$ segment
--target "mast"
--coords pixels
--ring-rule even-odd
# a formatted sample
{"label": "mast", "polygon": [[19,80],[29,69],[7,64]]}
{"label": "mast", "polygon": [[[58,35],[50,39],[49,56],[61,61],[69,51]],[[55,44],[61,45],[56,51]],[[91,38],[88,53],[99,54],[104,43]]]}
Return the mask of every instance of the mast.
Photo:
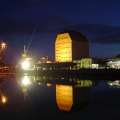
{"label": "mast", "polygon": [[23,59],[24,58],[28,57],[28,52],[32,43],[33,39],[33,35],[35,32],[35,28],[32,32],[31,38],[27,45],[28,46],[24,45],[24,50],[22,54]]}
{"label": "mast", "polygon": [[22,54],[22,57],[25,58],[27,57],[27,52],[25,44],[24,46],[24,50]]}

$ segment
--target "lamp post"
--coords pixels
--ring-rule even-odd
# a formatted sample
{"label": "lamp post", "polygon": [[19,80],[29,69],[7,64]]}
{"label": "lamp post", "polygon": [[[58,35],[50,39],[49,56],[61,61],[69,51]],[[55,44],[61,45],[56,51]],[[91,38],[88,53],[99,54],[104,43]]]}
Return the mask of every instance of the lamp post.
{"label": "lamp post", "polygon": [[0,42],[0,61],[4,60],[3,59],[4,53],[7,47],[7,44],[4,42]]}
{"label": "lamp post", "polygon": [[1,42],[0,45],[0,53],[4,51],[7,47],[7,44],[5,42]]}
{"label": "lamp post", "polygon": [[1,49],[4,50],[7,46],[8,45],[4,42],[2,42],[1,45]]}

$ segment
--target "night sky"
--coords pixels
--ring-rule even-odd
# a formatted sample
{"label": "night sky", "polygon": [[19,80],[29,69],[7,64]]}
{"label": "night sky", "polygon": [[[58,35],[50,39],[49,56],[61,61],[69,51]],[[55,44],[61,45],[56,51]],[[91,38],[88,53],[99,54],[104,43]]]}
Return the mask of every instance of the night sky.
{"label": "night sky", "polygon": [[96,57],[108,57],[115,56],[120,53],[120,14],[119,16],[120,10],[120,1],[116,0],[61,0],[0,0],[0,39],[6,41],[8,44],[8,52],[9,56],[13,59],[20,55],[20,52],[22,52],[24,44],[28,44],[31,39],[33,39],[30,49],[30,53],[34,56],[38,57],[47,55],[53,58],[54,54],[54,50],[53,48],[54,42],[56,35],[56,33],[65,29],[75,30],[80,32],[87,37],[90,43],[90,50],[91,56]]}

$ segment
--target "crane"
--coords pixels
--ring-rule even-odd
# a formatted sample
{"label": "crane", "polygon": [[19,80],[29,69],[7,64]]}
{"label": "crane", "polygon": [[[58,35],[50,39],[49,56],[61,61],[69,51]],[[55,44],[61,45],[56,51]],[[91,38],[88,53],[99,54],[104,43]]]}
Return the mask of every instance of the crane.
{"label": "crane", "polygon": [[32,43],[33,39],[33,35],[35,31],[35,28],[32,33],[31,39],[30,40],[26,48],[25,44],[24,46],[24,50],[22,54],[22,58],[20,63],[21,65],[22,70],[30,70],[33,64],[32,62],[32,58],[30,56],[29,58],[28,52]]}
{"label": "crane", "polygon": [[35,32],[35,28],[32,33],[30,41],[27,46],[25,45],[24,44],[24,49],[22,55],[23,59],[24,58],[28,57],[28,52],[32,43],[33,39],[33,36]]}

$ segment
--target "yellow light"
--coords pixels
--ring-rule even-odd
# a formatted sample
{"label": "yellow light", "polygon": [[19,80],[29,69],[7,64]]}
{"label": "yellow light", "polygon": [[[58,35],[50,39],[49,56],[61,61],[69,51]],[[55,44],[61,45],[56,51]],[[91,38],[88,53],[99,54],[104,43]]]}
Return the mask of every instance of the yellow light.
{"label": "yellow light", "polygon": [[91,87],[93,84],[94,83],[90,80],[79,80],[78,78],[77,82],[76,87]]}
{"label": "yellow light", "polygon": [[69,33],[64,33],[62,34],[58,34],[56,39],[55,46],[55,56],[56,62],[71,62],[72,60],[72,41],[70,36]]}
{"label": "yellow light", "polygon": [[48,86],[46,87],[51,87],[53,85],[50,83],[45,84]]}
{"label": "yellow light", "polygon": [[24,52],[22,55],[23,58],[26,58],[27,56],[26,52],[25,54]]}
{"label": "yellow light", "polygon": [[24,70],[29,70],[31,65],[29,60],[25,59],[25,60],[21,62],[21,68]]}
{"label": "yellow light", "polygon": [[1,48],[4,49],[6,48],[6,43],[2,42],[1,44]]}
{"label": "yellow light", "polygon": [[70,111],[72,107],[73,103],[73,87],[69,85],[56,85],[56,100],[58,108],[63,111]]}
{"label": "yellow light", "polygon": [[30,77],[29,76],[25,76],[23,77],[21,82],[23,86],[27,86],[31,84]]}
{"label": "yellow light", "polygon": [[4,105],[7,101],[7,100],[6,96],[2,96],[1,99],[1,100]]}

